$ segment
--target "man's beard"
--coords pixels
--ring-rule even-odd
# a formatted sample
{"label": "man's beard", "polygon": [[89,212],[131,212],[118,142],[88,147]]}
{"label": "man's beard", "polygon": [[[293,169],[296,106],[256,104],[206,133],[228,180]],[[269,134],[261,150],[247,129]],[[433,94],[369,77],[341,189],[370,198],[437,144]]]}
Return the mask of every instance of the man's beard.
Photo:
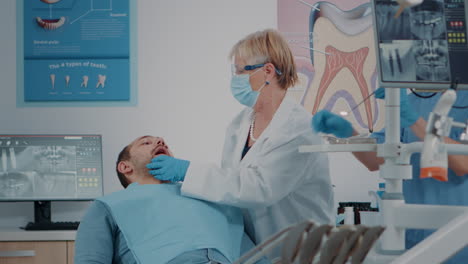
{"label": "man's beard", "polygon": [[132,162],[134,166],[134,171],[136,175],[143,176],[154,177],[149,173],[149,169],[145,166],[151,162],[151,159],[147,159],[149,160],[132,160]]}

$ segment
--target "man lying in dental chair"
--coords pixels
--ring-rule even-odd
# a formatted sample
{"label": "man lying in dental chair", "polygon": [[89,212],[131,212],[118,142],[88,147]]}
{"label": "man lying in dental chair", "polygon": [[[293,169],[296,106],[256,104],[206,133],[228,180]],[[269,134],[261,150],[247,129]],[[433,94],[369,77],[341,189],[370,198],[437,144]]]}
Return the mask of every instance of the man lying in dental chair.
{"label": "man lying in dental chair", "polygon": [[210,203],[186,197],[180,195],[180,184],[162,182],[151,175],[146,166],[156,155],[163,155],[173,156],[162,138],[150,136],[144,136],[136,139],[122,150],[118,157],[116,168],[119,179],[125,189],[99,198],[91,205],[81,222],[77,234],[75,252],[75,264],[94,263],[114,263],[118,264],[147,263],[167,263],[171,264],[188,263],[218,263],[225,264],[233,262],[254,245],[244,233],[242,213],[238,208]]}

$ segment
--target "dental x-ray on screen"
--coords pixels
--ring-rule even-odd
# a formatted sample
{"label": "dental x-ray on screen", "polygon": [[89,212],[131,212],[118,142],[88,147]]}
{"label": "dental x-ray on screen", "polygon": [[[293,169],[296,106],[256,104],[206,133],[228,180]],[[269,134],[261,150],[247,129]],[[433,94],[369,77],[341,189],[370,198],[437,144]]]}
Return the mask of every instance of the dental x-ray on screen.
{"label": "dental x-ray on screen", "polygon": [[466,8],[468,0],[424,0],[422,4],[410,8],[406,8],[399,17],[394,18],[400,6],[396,1],[388,0],[373,0],[375,33],[379,69],[380,85],[384,87],[442,89],[446,89],[455,85],[460,89],[468,89],[468,75],[466,71],[468,60],[468,50],[466,20],[467,14]]}
{"label": "dental x-ray on screen", "polygon": [[101,137],[97,135],[0,135],[0,201],[21,200],[88,200],[101,196],[103,192],[102,187],[102,170]]}

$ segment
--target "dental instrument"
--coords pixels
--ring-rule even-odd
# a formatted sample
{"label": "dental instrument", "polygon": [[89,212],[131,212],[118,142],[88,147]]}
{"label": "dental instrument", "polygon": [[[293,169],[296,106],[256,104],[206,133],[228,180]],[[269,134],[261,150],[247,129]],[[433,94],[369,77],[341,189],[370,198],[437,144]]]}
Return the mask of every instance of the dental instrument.
{"label": "dental instrument", "polygon": [[375,90],[366,97],[359,103],[352,108],[348,111],[341,111],[340,114],[342,116],[346,116],[350,114],[354,110],[367,100],[373,95],[375,94],[376,90]]}

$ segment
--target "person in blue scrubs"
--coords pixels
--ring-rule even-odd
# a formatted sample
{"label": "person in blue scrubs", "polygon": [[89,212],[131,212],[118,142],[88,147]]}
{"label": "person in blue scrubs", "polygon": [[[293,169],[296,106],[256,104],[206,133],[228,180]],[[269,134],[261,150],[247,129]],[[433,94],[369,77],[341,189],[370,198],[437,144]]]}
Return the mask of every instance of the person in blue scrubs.
{"label": "person in blue scrubs", "polygon": [[91,205],[81,222],[77,233],[74,264],[95,263],[123,263],[127,264],[138,263],[168,263],[172,264],[185,263],[231,263],[239,258],[241,254],[254,246],[244,233],[244,229],[241,210],[234,207],[214,204],[180,195],[180,184],[167,183],[156,179],[148,173],[146,165],[154,156],[163,155],[173,156],[162,138],[150,136],[144,136],[138,138],[123,149],[118,158],[116,169],[120,181],[125,189],[105,196],[98,199]]}
{"label": "person in blue scrubs", "polygon": [[[411,156],[411,164],[413,168],[413,179],[403,181],[403,192],[406,204],[415,204],[446,205],[468,206],[468,155],[448,155],[448,182],[442,182],[430,178],[420,179],[420,153]],[[431,98],[432,93],[418,93],[419,97],[413,93],[407,95],[406,90],[402,88],[400,108],[401,130],[401,142],[406,143],[424,141],[426,122],[429,115],[443,93],[434,94]],[[315,115],[312,120],[312,125],[315,131],[333,134],[340,137],[347,137],[358,134],[347,120],[330,112],[323,110]],[[468,91],[456,91],[457,99],[448,115],[457,122],[467,123],[468,117]],[[376,171],[385,160],[376,156],[376,152],[357,152],[353,155],[371,171]],[[429,230],[407,230],[406,237],[406,246],[408,250],[435,231]],[[452,127],[449,137],[445,138],[445,143],[452,144],[460,144],[459,139],[463,132],[462,128]],[[468,259],[468,250],[466,247],[445,263],[466,263]],[[372,133],[379,143],[384,143],[385,132]],[[385,94],[381,87],[376,93],[377,98],[383,99]]]}

